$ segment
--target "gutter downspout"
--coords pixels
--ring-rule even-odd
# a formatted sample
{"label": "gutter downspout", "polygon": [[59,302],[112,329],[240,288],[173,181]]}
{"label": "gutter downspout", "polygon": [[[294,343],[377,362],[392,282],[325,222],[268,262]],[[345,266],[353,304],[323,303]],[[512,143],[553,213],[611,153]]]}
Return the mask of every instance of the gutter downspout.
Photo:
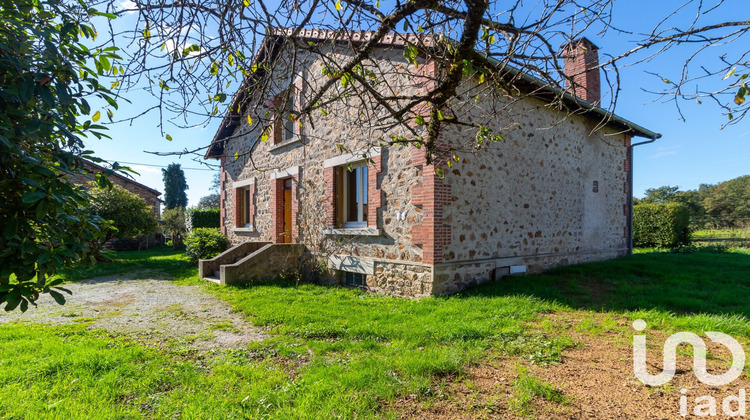
{"label": "gutter downspout", "polygon": [[628,176],[628,188],[629,190],[627,199],[628,205],[628,255],[632,255],[633,249],[633,174],[634,170],[633,149],[634,147],[655,142],[659,138],[661,138],[661,134],[656,134],[648,140],[638,143],[629,145],[627,151],[630,164]]}

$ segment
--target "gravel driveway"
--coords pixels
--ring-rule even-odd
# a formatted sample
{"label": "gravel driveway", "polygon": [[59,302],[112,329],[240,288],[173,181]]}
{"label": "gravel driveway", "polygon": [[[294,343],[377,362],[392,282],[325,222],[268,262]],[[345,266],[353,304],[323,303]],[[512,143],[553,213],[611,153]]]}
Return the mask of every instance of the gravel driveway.
{"label": "gravel driveway", "polygon": [[11,322],[36,322],[54,324],[89,323],[92,328],[101,328],[135,337],[144,340],[193,347],[203,350],[244,347],[248,342],[262,340],[267,337],[260,329],[243,320],[239,314],[233,313],[229,305],[213,296],[198,286],[186,286],[176,285],[168,280],[152,279],[136,279],[111,276],[90,279],[63,286],[73,292],[72,297],[66,294],[67,304],[60,306],[48,295],[44,295],[37,301],[38,307],[31,307],[25,314],[17,310],[10,313],[0,312],[0,324]]}

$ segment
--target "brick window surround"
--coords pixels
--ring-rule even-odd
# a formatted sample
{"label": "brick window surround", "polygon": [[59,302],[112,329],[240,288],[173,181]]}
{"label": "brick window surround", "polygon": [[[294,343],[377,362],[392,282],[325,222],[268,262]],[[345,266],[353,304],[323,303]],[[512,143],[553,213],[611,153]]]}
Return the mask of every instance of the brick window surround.
{"label": "brick window surround", "polygon": [[255,178],[251,178],[245,180],[237,181],[232,184],[233,189],[234,221],[233,226],[236,228],[247,228],[251,229],[254,227],[255,207]]}
{"label": "brick window surround", "polygon": [[[367,162],[367,227],[377,227],[378,221],[378,212],[382,205],[382,192],[378,184],[378,176],[382,171],[382,162],[381,149],[377,147],[361,152],[344,154],[324,161],[325,200],[324,205],[327,228],[342,228],[344,221],[343,208],[340,197],[343,193],[341,181],[350,164],[354,165]],[[369,162],[363,156],[368,156]]]}
{"label": "brick window surround", "polygon": [[273,123],[269,135],[270,144],[276,145],[291,141],[300,137],[302,127],[298,120],[292,120],[289,115],[302,108],[303,104],[304,82],[302,76],[298,75],[288,87],[268,100],[267,105],[270,111]]}
{"label": "brick window surround", "polygon": [[227,213],[225,206],[226,192],[227,191],[226,184],[228,178],[228,174],[225,168],[226,160],[226,156],[222,155],[220,159],[221,166],[220,167],[220,229],[222,234],[227,235],[227,221],[226,223]]}
{"label": "brick window surround", "polygon": [[299,239],[299,231],[298,216],[299,210],[298,189],[298,185],[300,178],[300,167],[296,166],[283,170],[272,173],[270,181],[272,221],[271,222],[271,238],[274,243],[285,243],[284,224],[284,182],[291,179],[291,201],[290,205],[291,219],[291,243],[298,243]]}

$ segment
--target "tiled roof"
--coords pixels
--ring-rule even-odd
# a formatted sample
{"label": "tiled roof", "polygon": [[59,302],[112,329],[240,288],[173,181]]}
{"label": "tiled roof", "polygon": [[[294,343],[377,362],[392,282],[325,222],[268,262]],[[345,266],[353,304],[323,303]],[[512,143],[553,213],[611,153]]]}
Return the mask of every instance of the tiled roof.
{"label": "tiled roof", "polygon": [[[272,28],[268,32],[253,60],[253,65],[262,62],[272,55],[277,53],[281,40],[292,36],[303,41],[331,41],[345,43],[363,44],[371,40],[376,32],[370,31],[339,31],[318,29]],[[607,125],[614,126],[623,131],[627,131],[636,136],[654,139],[660,138],[662,134],[656,133],[618,116],[594,104],[590,103],[523,72],[519,78],[525,83],[549,95],[562,96],[564,102],[568,105],[583,111],[582,115],[602,121],[607,121]],[[230,107],[206,152],[203,158],[217,158],[223,154],[224,141],[240,123],[239,104],[244,100],[250,78],[246,77],[232,100]],[[438,35],[424,34],[413,34],[387,33],[377,45],[384,46],[402,47],[408,44],[413,44],[428,48],[435,47],[441,42],[454,42]],[[514,77],[520,71],[509,66],[504,66]]]}

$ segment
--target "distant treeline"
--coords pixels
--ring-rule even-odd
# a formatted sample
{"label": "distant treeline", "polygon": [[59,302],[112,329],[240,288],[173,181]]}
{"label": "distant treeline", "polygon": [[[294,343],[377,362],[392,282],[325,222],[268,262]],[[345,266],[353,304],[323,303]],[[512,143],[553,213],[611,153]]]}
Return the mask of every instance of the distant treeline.
{"label": "distant treeline", "polygon": [[715,229],[750,228],[750,174],[714,185],[701,184],[697,190],[681,191],[678,186],[664,186],[646,190],[646,196],[642,199],[634,199],[634,204],[652,204],[676,202],[685,204],[690,212],[691,225],[692,229]]}

